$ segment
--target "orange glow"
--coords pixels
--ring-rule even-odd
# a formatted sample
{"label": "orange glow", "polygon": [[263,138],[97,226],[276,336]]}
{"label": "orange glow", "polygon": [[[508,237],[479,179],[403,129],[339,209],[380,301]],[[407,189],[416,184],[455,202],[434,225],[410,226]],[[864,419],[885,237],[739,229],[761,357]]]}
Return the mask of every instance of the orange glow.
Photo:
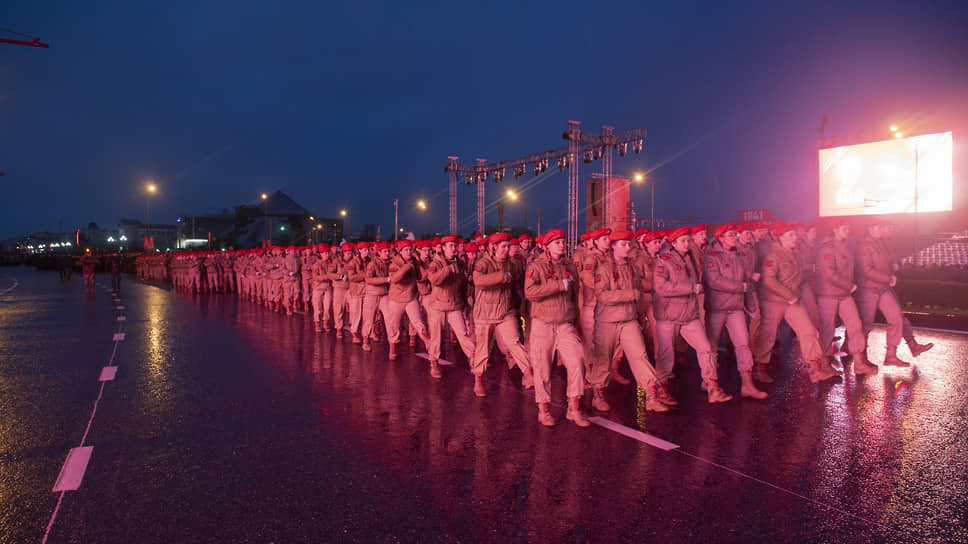
{"label": "orange glow", "polygon": [[901,132],[895,132],[894,135],[895,138],[899,139],[903,138],[903,133]]}
{"label": "orange glow", "polygon": [[891,133],[892,132],[893,133],[898,131],[898,126],[896,125],[891,125],[889,129]]}

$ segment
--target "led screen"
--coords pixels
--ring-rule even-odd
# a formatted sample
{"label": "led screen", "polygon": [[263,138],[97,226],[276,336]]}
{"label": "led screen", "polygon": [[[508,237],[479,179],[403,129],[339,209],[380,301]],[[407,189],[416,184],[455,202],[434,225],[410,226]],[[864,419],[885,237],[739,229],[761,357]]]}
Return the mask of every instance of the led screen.
{"label": "led screen", "polygon": [[952,211],[952,160],[953,144],[952,131],[863,144],[824,149],[819,150],[820,177],[819,182],[819,216],[891,214]]}

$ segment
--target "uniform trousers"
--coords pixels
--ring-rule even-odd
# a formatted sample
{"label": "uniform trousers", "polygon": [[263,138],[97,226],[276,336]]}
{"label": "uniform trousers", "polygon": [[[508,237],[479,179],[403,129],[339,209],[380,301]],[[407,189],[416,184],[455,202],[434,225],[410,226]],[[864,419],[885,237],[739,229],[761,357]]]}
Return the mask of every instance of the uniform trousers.
{"label": "uniform trousers", "polygon": [[487,367],[490,349],[490,339],[493,334],[498,343],[502,344],[508,351],[511,357],[523,372],[529,371],[531,367],[530,356],[521,343],[519,337],[520,325],[515,315],[508,314],[501,322],[486,322],[476,321],[475,326],[475,351],[470,370],[475,375],[483,375]]}
{"label": "uniform trousers", "polygon": [[294,302],[299,299],[300,291],[300,281],[296,278],[290,277],[283,280],[283,305],[287,310],[292,308]]}
{"label": "uniform trousers", "polygon": [[302,286],[301,299],[304,304],[309,303],[312,299],[313,291],[311,281],[311,277],[312,273],[311,269],[303,269],[302,274]]}
{"label": "uniform trousers", "polygon": [[442,311],[427,308],[429,328],[429,344],[427,345],[428,355],[431,360],[438,360],[441,354],[441,347],[444,325],[448,324],[455,335],[462,350],[469,361],[473,360],[476,349],[474,340],[469,335],[462,310]]}
{"label": "uniform trousers", "polygon": [[639,324],[643,331],[647,345],[650,349],[654,358],[657,352],[656,333],[656,322],[654,314],[654,308],[650,297],[647,301],[640,300],[638,304],[639,312]]}
{"label": "uniform trousers", "polygon": [[351,333],[360,333],[362,320],[363,296],[355,296],[349,295],[347,301],[350,329]]}
{"label": "uniform trousers", "polygon": [[737,361],[737,369],[741,372],[750,371],[753,367],[753,359],[751,350],[749,346],[749,341],[745,310],[709,310],[706,315],[707,320],[706,324],[708,337],[711,349],[718,350],[723,327],[728,331],[730,339],[733,345]]}
{"label": "uniform trousers", "polygon": [[399,343],[402,315],[406,313],[411,324],[416,328],[418,333],[426,334],[426,326],[421,315],[419,303],[416,297],[406,302],[399,302],[388,299],[386,309],[380,308],[384,316],[388,337],[390,343]]}
{"label": "uniform trousers", "polygon": [[593,355],[597,360],[591,367],[591,372],[587,374],[587,379],[592,386],[600,388],[606,387],[611,368],[610,361],[617,348],[621,348],[624,352],[630,368],[636,381],[640,387],[650,387],[656,382],[656,372],[648,358],[642,333],[637,320],[617,322],[608,322],[599,320],[594,322],[593,343]]}
{"label": "uniform trousers", "polygon": [[315,323],[322,323],[328,325],[333,305],[333,291],[332,284],[328,284],[317,285],[313,287],[312,294],[313,318]]}
{"label": "uniform trousers", "polygon": [[826,357],[832,353],[832,340],[834,335],[836,318],[839,315],[845,326],[847,337],[847,346],[850,354],[855,355],[863,352],[866,348],[865,336],[856,302],[850,295],[841,297],[831,296],[821,296],[817,299],[820,316],[819,341]]}
{"label": "uniform trousers", "polygon": [[694,319],[688,322],[682,323],[673,321],[659,320],[656,325],[658,350],[657,359],[657,374],[660,381],[666,381],[671,377],[675,359],[675,343],[679,335],[696,351],[702,377],[704,381],[711,380],[717,380],[716,361],[716,354],[712,349],[702,323],[699,319]]}
{"label": "uniform trousers", "polygon": [[343,329],[344,325],[345,309],[347,298],[348,288],[344,287],[333,287],[333,291],[332,306],[335,329],[339,331]]}
{"label": "uniform trousers", "polygon": [[908,319],[903,316],[898,298],[893,289],[889,288],[882,291],[870,289],[860,289],[857,294],[857,304],[865,333],[869,334],[873,327],[874,318],[879,309],[887,322],[886,343],[888,351],[897,347],[903,337],[910,346],[914,343],[914,339],[912,327]]}
{"label": "uniform trousers", "polygon": [[781,321],[785,320],[796,334],[800,344],[802,357],[806,361],[820,360],[823,354],[818,337],[818,331],[813,327],[807,314],[802,305],[760,299],[760,310],[762,321],[757,338],[754,345],[754,359],[759,364],[768,364],[776,338],[777,329]]}
{"label": "uniform trousers", "polygon": [[373,330],[377,309],[385,316],[388,315],[388,307],[389,299],[387,295],[364,295],[362,303],[362,335],[364,339],[369,338]]}
{"label": "uniform trousers", "polygon": [[595,359],[594,345],[595,313],[595,304],[582,306],[579,315],[579,323],[581,335],[584,343],[584,363],[586,376],[590,376],[592,366]]}
{"label": "uniform trousers", "polygon": [[582,397],[584,390],[584,369],[582,361],[584,349],[573,323],[556,324],[532,318],[530,327],[529,348],[534,373],[535,399],[538,404],[551,402],[550,389],[553,356],[557,351],[559,363],[565,366],[567,374],[567,383],[566,394],[568,398]]}
{"label": "uniform trousers", "polygon": [[818,298],[815,294],[813,288],[809,282],[805,281],[801,283],[800,292],[800,304],[802,304],[813,326],[819,330],[821,321],[820,319],[819,304]]}

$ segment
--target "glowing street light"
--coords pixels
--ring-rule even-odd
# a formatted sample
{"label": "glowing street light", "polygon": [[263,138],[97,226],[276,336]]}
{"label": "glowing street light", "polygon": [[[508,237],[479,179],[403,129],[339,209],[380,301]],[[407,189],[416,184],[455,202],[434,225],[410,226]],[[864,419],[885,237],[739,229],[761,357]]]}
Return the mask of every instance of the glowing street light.
{"label": "glowing street light", "polygon": [[896,125],[892,125],[889,127],[889,131],[893,133],[897,132],[898,130],[898,126]]}
{"label": "glowing street light", "polygon": [[[654,230],[655,226],[654,217],[654,204],[655,200],[654,195],[655,182],[653,181],[650,185],[650,230]],[[636,172],[633,176],[634,181],[637,183],[641,183],[645,181],[645,174],[641,172]]]}
{"label": "glowing street light", "polygon": [[266,226],[266,240],[265,245],[267,248],[270,244],[271,236],[271,227],[269,222],[268,213],[268,197],[267,193],[261,193],[261,198],[264,203],[264,219]]}
{"label": "glowing street light", "polygon": [[157,189],[156,185],[152,182],[149,182],[146,187],[146,241],[150,243],[153,250],[153,239],[151,234],[150,213],[150,196],[156,193]]}
{"label": "glowing street light", "polygon": [[[422,200],[418,200],[417,205],[422,211],[428,211],[429,207],[426,201]],[[429,212],[431,238],[434,232],[433,225],[433,214]]]}
{"label": "glowing street light", "polygon": [[903,138],[903,133],[899,131],[894,133],[895,138],[899,139],[902,138]]}

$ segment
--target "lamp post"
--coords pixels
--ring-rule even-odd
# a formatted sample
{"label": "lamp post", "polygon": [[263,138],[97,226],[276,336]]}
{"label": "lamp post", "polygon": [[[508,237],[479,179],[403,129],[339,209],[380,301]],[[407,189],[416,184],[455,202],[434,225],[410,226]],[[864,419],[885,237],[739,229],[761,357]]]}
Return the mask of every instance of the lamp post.
{"label": "lamp post", "polygon": [[[655,230],[654,205],[655,200],[654,197],[654,191],[655,183],[653,179],[650,185],[650,230]],[[645,175],[640,172],[635,173],[633,178],[636,183],[642,183],[645,179]]]}
{"label": "lamp post", "polygon": [[158,190],[154,184],[149,182],[146,188],[146,241],[150,241],[151,249],[154,249],[153,239],[151,234],[150,213],[150,197]]}
{"label": "lamp post", "polygon": [[264,201],[265,218],[264,218],[266,226],[266,241],[264,244],[265,247],[268,247],[270,243],[269,240],[271,240],[271,227],[269,223],[268,214],[268,196],[266,193],[262,193],[260,198]]}
{"label": "lamp post", "polygon": [[344,235],[347,241],[352,241],[352,221],[351,216],[346,209],[342,209],[340,212],[341,217],[347,218],[348,226]]}
{"label": "lamp post", "polygon": [[417,203],[417,207],[423,211],[427,211],[429,215],[430,225],[430,235],[431,239],[434,235],[433,222],[433,216],[426,201],[420,199]]}

